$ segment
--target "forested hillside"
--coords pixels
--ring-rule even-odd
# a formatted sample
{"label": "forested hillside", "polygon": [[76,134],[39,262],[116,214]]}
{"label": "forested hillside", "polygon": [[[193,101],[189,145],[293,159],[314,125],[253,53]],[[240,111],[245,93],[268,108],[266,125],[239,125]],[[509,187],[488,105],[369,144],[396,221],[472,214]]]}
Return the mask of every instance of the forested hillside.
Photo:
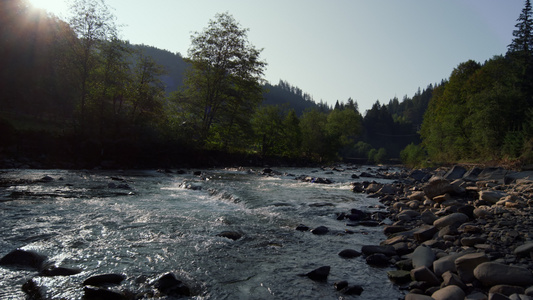
{"label": "forested hillside", "polygon": [[525,163],[533,160],[533,24],[529,0],[518,20],[513,42],[505,55],[496,56],[483,63],[467,61],[456,67],[449,78],[418,91],[412,97],[394,98],[384,105],[378,101],[367,112],[360,112],[357,101],[350,98],[328,106],[322,99],[319,103],[301,89],[281,79],[276,86],[265,82],[263,76],[266,65],[260,51],[247,41],[247,32],[229,13],[217,14],[204,31],[193,34],[187,56],[145,45],[132,45],[120,39],[113,16],[103,1],[74,0],[71,19],[63,20],[31,7],[23,0],[0,1],[0,78],[2,85],[0,92],[0,162],[9,162],[8,166],[20,166],[21,162],[40,161],[36,166],[73,167],[135,167],[174,164],[202,164],[282,161],[286,163],[319,162],[344,160],[365,163],[379,163],[400,158],[407,164],[443,163],[461,161],[479,162],[509,160]]}

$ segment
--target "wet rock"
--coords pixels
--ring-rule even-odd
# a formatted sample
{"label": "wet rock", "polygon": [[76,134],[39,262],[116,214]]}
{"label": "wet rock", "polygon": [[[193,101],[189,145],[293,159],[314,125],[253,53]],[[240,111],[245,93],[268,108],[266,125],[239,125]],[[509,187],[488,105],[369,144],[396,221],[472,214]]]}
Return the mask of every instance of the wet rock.
{"label": "wet rock", "polygon": [[372,254],[366,257],[366,263],[371,266],[381,267],[385,267],[389,265],[390,263],[389,257],[382,253],[374,253],[376,254]]}
{"label": "wet rock", "polygon": [[296,230],[301,231],[308,231],[310,228],[308,226],[301,224],[299,224],[296,228]]}
{"label": "wet rock", "polygon": [[387,274],[389,280],[396,284],[401,285],[405,284],[411,281],[411,272],[406,270],[395,270],[391,271],[388,271]]}
{"label": "wet rock", "polygon": [[47,175],[43,177],[39,180],[42,182],[49,182],[54,181],[54,178],[50,177],[52,176]]}
{"label": "wet rock", "polygon": [[330,272],[330,266],[323,266],[310,272],[304,275],[315,281],[327,281],[327,278]]}
{"label": "wet rock", "polygon": [[533,274],[527,268],[516,266],[512,266],[494,262],[486,262],[477,266],[474,270],[474,276],[484,285],[488,287],[496,285],[509,285],[528,286],[533,285]]}
{"label": "wet rock", "polygon": [[469,220],[468,216],[462,213],[452,213],[452,214],[442,217],[436,220],[433,225],[439,229],[441,229],[447,226],[452,225],[456,225],[458,226],[464,223]]}
{"label": "wet rock", "polygon": [[349,286],[341,290],[342,293],[346,295],[361,295],[364,290],[362,286],[356,285],[352,286]]}
{"label": "wet rock", "polygon": [[28,296],[27,299],[36,300],[44,299],[42,288],[37,284],[33,278],[28,280],[22,285],[22,291]]}
{"label": "wet rock", "polygon": [[383,254],[387,256],[392,256],[396,255],[396,251],[395,251],[394,247],[393,247],[389,245],[380,246],[372,245],[366,245],[362,246],[361,251],[364,255],[368,256],[374,254],[379,253]]}
{"label": "wet rock", "polygon": [[218,234],[217,235],[217,236],[227,238],[235,241],[236,240],[240,239],[242,236],[242,234],[238,232],[234,231],[224,231]]}
{"label": "wet rock", "polygon": [[112,274],[105,274],[95,275],[88,278],[83,282],[83,285],[97,286],[97,287],[101,286],[116,285],[120,285],[122,281],[126,279],[126,276],[123,274],[116,274],[110,273]]}
{"label": "wet rock", "polygon": [[84,295],[83,299],[86,300],[126,300],[127,298],[122,292],[110,290],[109,289],[93,286],[85,286],[84,289]]}
{"label": "wet rock", "polygon": [[166,295],[175,297],[186,296],[191,296],[191,291],[189,287],[180,280],[176,278],[175,274],[171,273],[167,273],[158,279],[156,283],[155,282],[155,287],[162,293]]}
{"label": "wet rock", "polygon": [[335,281],[334,286],[337,291],[339,291],[347,287],[348,287],[348,282],[346,281],[338,281],[340,282],[336,282]]}
{"label": "wet rock", "polygon": [[431,297],[436,300],[464,300],[465,296],[465,294],[463,290],[459,287],[454,285],[451,285],[440,289],[432,294]]}
{"label": "wet rock", "polygon": [[316,229],[311,230],[312,233],[316,235],[324,235],[328,233],[329,231],[329,229],[325,226],[320,226],[318,227],[314,228]]}
{"label": "wet rock", "polygon": [[489,261],[489,258],[483,253],[470,253],[472,254],[467,254],[460,257],[455,260],[455,264],[457,272],[462,281],[466,283],[470,283],[474,281],[475,277],[474,275],[474,271],[477,266],[481,264]]}
{"label": "wet rock", "polygon": [[45,268],[41,271],[39,275],[42,276],[50,276],[48,277],[57,276],[69,276],[78,274],[82,272],[82,270],[77,268],[70,268],[62,267],[53,266]]}
{"label": "wet rock", "polygon": [[428,268],[432,267],[433,263],[435,259],[435,255],[432,249],[424,245],[419,245],[414,251],[411,256],[412,260],[413,267],[416,268],[423,266]]}
{"label": "wet rock", "polygon": [[34,251],[20,249],[16,249],[7,254],[0,259],[0,266],[9,266],[27,268],[39,270],[47,259],[46,256],[40,254]]}
{"label": "wet rock", "polygon": [[338,255],[341,257],[346,258],[353,258],[358,257],[362,255],[361,253],[355,250],[351,249],[344,249],[346,250],[342,250]]}

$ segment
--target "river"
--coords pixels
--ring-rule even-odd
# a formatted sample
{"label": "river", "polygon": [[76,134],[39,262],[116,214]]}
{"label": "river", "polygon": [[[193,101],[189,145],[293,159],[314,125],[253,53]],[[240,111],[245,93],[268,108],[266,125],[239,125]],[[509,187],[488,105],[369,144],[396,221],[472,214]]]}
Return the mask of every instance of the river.
{"label": "river", "polygon": [[[379,243],[384,237],[381,227],[352,227],[336,219],[336,214],[355,208],[367,211],[381,210],[378,200],[351,192],[350,183],[360,179],[352,179],[351,175],[370,170],[366,168],[352,169],[345,167],[341,171],[316,168],[276,168],[277,175],[261,175],[261,170],[223,169],[200,170],[202,175],[193,175],[193,170],[187,170],[185,174],[167,174],[154,171],[20,170],[0,170],[0,203],[0,257],[17,248],[36,251],[47,256],[55,265],[82,269],[81,273],[71,276],[39,277],[36,271],[0,267],[0,299],[26,299],[20,286],[32,277],[48,299],[82,299],[83,293],[82,282],[91,275],[107,273],[121,273],[127,276],[120,289],[136,292],[149,288],[160,275],[172,272],[189,285],[195,294],[191,299],[398,299],[403,295],[387,278],[386,269],[367,266],[363,257],[344,259],[337,255],[341,250],[351,248],[359,251],[362,245]],[[336,291],[332,283],[342,280],[365,288],[361,296],[349,296]],[[326,265],[332,268],[327,282],[316,282],[298,275]],[[310,227],[325,226],[331,231],[325,236],[294,230],[300,223]],[[304,182],[294,178],[304,175],[331,179],[332,185]],[[224,231],[234,231],[243,235],[236,241],[216,235]],[[391,182],[387,180],[375,179],[379,182]]]}

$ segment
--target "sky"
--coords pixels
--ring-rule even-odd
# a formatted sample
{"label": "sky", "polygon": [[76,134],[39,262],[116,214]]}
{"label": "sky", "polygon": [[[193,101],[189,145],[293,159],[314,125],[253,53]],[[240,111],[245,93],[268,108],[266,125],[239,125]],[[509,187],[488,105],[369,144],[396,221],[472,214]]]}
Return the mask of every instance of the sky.
{"label": "sky", "polygon": [[[316,102],[323,101],[331,105],[351,98],[358,102],[361,113],[366,111],[378,100],[383,104],[397,96],[401,101],[405,95],[412,97],[418,89],[448,78],[457,65],[470,59],[482,63],[496,55],[505,54],[513,38],[512,33],[526,0],[268,0],[152,0],[148,1],[128,0],[105,0],[120,25],[121,38],[135,44],[144,44],[179,53],[186,58],[192,34],[202,31],[217,13],[229,12],[243,28],[248,28],[248,39],[251,44],[262,51],[260,57],[268,63],[264,78],[274,86],[281,79],[311,95]],[[62,0],[28,0],[35,5],[66,19],[68,15],[68,5]]]}

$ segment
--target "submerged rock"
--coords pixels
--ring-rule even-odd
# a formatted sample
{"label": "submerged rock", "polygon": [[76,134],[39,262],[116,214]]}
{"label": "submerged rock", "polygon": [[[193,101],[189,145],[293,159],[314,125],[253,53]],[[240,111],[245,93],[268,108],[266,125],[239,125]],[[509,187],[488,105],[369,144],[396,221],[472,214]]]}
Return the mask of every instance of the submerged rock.
{"label": "submerged rock", "polygon": [[84,295],[83,299],[86,300],[126,300],[127,298],[122,292],[110,290],[109,289],[93,286],[85,286],[84,289]]}
{"label": "submerged rock", "polygon": [[41,271],[39,275],[44,276],[68,276],[77,274],[81,273],[82,269],[73,268],[59,267],[55,266],[51,266],[46,268]]}
{"label": "submerged rock", "polygon": [[224,237],[235,241],[236,240],[240,239],[242,236],[242,234],[235,231],[224,231],[218,234],[217,235],[217,236],[222,237]]}
{"label": "submerged rock", "polygon": [[98,286],[117,285],[121,284],[121,282],[127,278],[124,274],[116,274],[110,273],[112,274],[105,274],[95,275],[88,278],[83,282],[83,285]]}

